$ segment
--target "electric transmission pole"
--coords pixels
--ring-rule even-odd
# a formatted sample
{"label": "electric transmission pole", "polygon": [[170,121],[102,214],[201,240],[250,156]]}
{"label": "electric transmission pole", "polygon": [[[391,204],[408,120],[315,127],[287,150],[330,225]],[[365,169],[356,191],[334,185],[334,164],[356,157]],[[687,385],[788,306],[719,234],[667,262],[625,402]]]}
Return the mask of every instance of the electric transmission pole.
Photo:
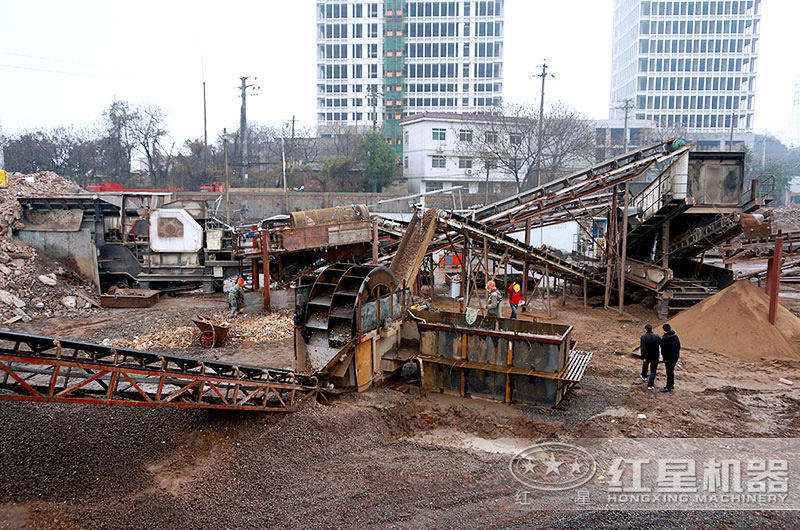
{"label": "electric transmission pole", "polygon": [[554,75],[547,72],[548,67],[545,60],[541,66],[542,72],[534,77],[541,77],[541,86],[540,105],[538,129],[536,171],[536,187],[541,186],[541,162],[543,143],[543,118],[544,108],[545,82],[548,77],[555,77]]}
{"label": "electric transmission pole", "polygon": [[206,82],[204,78],[203,83],[203,114],[204,134],[203,163],[203,170],[204,180],[205,184],[208,184],[208,172],[207,170],[208,154],[207,120],[206,90]]}
{"label": "electric transmission pole", "polygon": [[[618,295],[618,314],[623,315],[624,300],[627,250],[628,217],[629,197],[629,185],[627,180],[624,185],[624,193],[622,223],[621,246],[621,256],[619,270]],[[633,99],[629,98],[623,102],[623,104],[617,108],[624,111],[624,126],[623,149],[623,154],[627,153],[628,147],[628,138],[629,132],[628,127],[630,111],[635,108]],[[616,195],[616,188],[614,192]]]}
{"label": "electric transmission pole", "polygon": [[372,107],[373,111],[372,113],[373,123],[372,130],[375,131],[377,130],[377,120],[378,116],[377,112],[378,90],[377,85],[370,85],[370,91],[372,94]]}
{"label": "electric transmission pole", "polygon": [[241,76],[241,84],[239,88],[241,92],[241,100],[240,129],[239,133],[240,139],[240,153],[241,173],[243,182],[247,184],[248,178],[247,168],[249,159],[248,154],[247,126],[246,107],[247,88],[259,88],[254,84],[247,84],[248,76]]}

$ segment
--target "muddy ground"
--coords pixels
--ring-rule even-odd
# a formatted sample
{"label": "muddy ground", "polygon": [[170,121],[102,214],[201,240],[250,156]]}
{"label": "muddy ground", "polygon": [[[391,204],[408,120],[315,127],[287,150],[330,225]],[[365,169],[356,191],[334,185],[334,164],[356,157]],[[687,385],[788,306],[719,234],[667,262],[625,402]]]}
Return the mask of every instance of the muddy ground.
{"label": "muddy ground", "polygon": [[[161,528],[313,526],[473,527],[477,526],[586,528],[607,527],[798,527],[798,516],[790,512],[611,512],[547,511],[532,513],[514,499],[519,488],[507,471],[511,450],[541,440],[565,440],[581,437],[795,437],[800,435],[800,360],[767,360],[748,364],[709,352],[682,351],[675,392],[668,395],[646,390],[637,379],[642,362],[630,355],[646,322],[659,323],[652,310],[629,305],[623,318],[604,308],[584,309],[578,298],[569,298],[565,307],[555,302],[550,320],[574,325],[578,348],[597,352],[582,382],[557,408],[501,404],[424,392],[403,383],[337,398],[331,405],[312,404],[294,415],[235,414],[209,411],[17,403],[2,403],[0,414],[0,528]],[[93,320],[58,318],[38,320],[13,329],[89,341],[135,334],[185,321],[196,312],[224,307],[224,296],[169,298],[146,310],[108,310]],[[171,352],[278,366],[292,366],[292,340],[276,344],[256,344],[206,351],[197,346]],[[779,382],[778,377],[796,381],[792,387]]]}

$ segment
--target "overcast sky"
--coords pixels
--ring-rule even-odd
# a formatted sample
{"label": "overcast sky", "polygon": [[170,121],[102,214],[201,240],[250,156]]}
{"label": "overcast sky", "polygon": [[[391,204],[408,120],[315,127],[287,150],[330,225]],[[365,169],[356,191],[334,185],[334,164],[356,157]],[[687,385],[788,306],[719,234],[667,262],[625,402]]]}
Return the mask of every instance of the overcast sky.
{"label": "overcast sky", "polygon": [[[158,104],[167,111],[170,130],[177,141],[202,136],[202,65],[207,79],[209,137],[213,138],[224,128],[237,129],[239,106],[237,86],[241,75],[258,76],[260,94],[248,99],[248,119],[274,125],[295,115],[303,125],[313,126],[315,113],[315,0],[230,0],[223,2],[172,0],[125,2],[118,0],[0,0],[0,123],[5,134],[56,126],[92,127],[113,98]],[[529,78],[545,58],[557,77],[548,83],[548,101],[562,100],[592,118],[607,118],[608,110],[612,7],[613,0],[506,0],[505,91],[507,101],[538,103],[538,84]],[[800,73],[799,0],[764,0],[756,129],[781,134],[788,130],[794,81]]]}

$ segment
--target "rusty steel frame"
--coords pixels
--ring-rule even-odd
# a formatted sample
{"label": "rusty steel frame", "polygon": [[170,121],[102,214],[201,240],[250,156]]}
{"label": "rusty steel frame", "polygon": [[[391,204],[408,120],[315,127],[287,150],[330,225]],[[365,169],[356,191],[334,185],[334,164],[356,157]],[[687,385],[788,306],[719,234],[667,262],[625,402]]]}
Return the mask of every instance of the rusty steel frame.
{"label": "rusty steel frame", "polygon": [[688,151],[691,145],[672,150],[671,146],[675,139],[670,139],[620,156],[567,176],[546,183],[540,186],[494,203],[476,211],[473,216],[475,220],[490,224],[495,228],[521,221],[529,217],[533,218],[546,211],[582,197],[587,197],[637,177],[648,170],[656,163],[671,159]]}
{"label": "rusty steel frame", "polygon": [[768,268],[766,282],[766,290],[769,297],[769,306],[768,319],[770,324],[775,325],[777,313],[779,291],[780,287],[780,274],[782,261],[783,239],[779,237],[775,240],[775,244],[773,256],[768,259]]}
{"label": "rusty steel frame", "polygon": [[286,370],[160,354],[0,330],[0,401],[23,401],[156,407],[197,408],[271,412],[289,412],[297,410],[303,403],[315,398],[326,399],[315,378]]}

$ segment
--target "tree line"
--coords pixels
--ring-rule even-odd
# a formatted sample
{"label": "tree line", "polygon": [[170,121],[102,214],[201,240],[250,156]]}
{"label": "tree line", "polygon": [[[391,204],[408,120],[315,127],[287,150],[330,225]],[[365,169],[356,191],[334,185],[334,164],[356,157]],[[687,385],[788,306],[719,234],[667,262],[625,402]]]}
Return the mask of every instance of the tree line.
{"label": "tree line", "polygon": [[358,133],[350,129],[319,139],[311,129],[268,126],[254,123],[248,125],[248,158],[245,162],[248,178],[245,182],[238,131],[211,139],[206,150],[202,137],[178,143],[172,138],[166,125],[166,112],[156,105],[137,105],[124,101],[113,101],[104,111],[94,126],[79,129],[64,127],[26,132],[0,139],[4,149],[7,171],[26,173],[52,171],[73,179],[82,186],[104,182],[119,182],[128,187],[141,187],[197,189],[214,181],[224,180],[227,153],[229,181],[232,187],[240,186],[270,188],[282,187],[285,173],[287,186],[294,188],[305,187],[326,191],[376,191],[391,183],[401,172],[395,151],[382,140],[379,133],[370,131]]}

